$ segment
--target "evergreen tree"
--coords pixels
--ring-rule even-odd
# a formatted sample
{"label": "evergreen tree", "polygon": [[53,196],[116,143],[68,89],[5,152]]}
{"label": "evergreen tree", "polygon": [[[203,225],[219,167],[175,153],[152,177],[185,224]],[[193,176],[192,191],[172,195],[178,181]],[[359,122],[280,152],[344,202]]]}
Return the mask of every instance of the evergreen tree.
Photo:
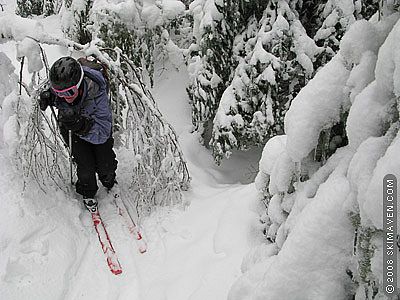
{"label": "evergreen tree", "polygon": [[[289,230],[297,227],[296,218],[302,218],[298,204],[307,199],[311,204],[332,196],[325,192],[337,186],[337,182],[330,180],[341,178],[348,184],[348,191],[340,200],[344,214],[348,214],[352,227],[348,224],[347,219],[342,220],[344,234],[351,235],[354,229],[354,238],[353,245],[345,244],[348,261],[339,275],[344,277],[340,280],[349,298],[360,299],[386,299],[382,278],[382,269],[376,264],[382,260],[382,245],[384,234],[376,200],[381,194],[382,174],[394,173],[397,177],[398,168],[391,163],[399,149],[399,96],[392,84],[387,85],[385,81],[396,82],[395,67],[387,61],[390,60],[396,66],[396,49],[393,45],[393,40],[398,40],[399,21],[396,17],[387,17],[396,12],[398,1],[389,3],[385,1],[380,3],[381,7],[365,15],[366,20],[378,11],[380,15],[373,18],[375,22],[359,21],[348,30],[340,46],[341,53],[327,66],[322,68],[320,72],[293,103],[285,121],[286,135],[277,136],[267,141],[260,164],[260,169],[255,182],[261,202],[265,205],[261,209],[260,220],[264,227],[265,244],[249,254],[256,253],[258,249],[267,259],[258,257],[251,257],[246,260],[255,262],[255,272],[259,272],[261,266],[268,266],[267,258],[278,253],[287,240],[292,234],[291,242],[295,241],[297,232]],[[269,293],[270,288],[264,279],[269,275],[275,276],[275,272],[281,272],[273,268],[255,277],[251,269],[231,291],[232,299],[249,298],[255,295],[274,298],[274,292]],[[330,103],[341,104],[338,108],[321,107],[326,99],[337,90],[345,91]],[[360,19],[363,11],[361,4],[370,5],[366,2],[354,2],[353,16]],[[367,108],[376,104],[381,115],[377,118],[373,117],[374,112],[366,114]],[[335,114],[318,121],[312,116],[328,112]],[[305,149],[304,141],[307,136],[315,136]],[[293,252],[287,247],[279,259],[286,260],[285,254]],[[330,84],[329,80],[337,80],[343,78],[340,84]],[[369,39],[374,39],[381,44],[372,46]],[[324,233],[322,238],[315,238],[323,242],[327,239]],[[366,134],[364,128],[375,128]],[[315,234],[311,233],[309,238],[314,239]],[[293,247],[293,243],[286,243],[288,247]],[[317,263],[312,269],[321,267]],[[291,280],[298,282],[294,275]],[[301,261],[305,257],[300,253]],[[280,289],[281,295],[286,293]],[[349,256],[352,249],[353,257]],[[290,219],[290,225],[285,222]],[[383,26],[386,30],[380,31]]]}
{"label": "evergreen tree", "polygon": [[[118,47],[139,67],[143,69],[153,86],[154,64],[156,60],[165,58],[170,55],[174,55],[173,51],[182,52],[172,39],[180,42],[191,36],[187,31],[187,18],[184,17],[185,5],[177,1],[172,11],[168,6],[164,7],[163,3],[144,8],[141,1],[115,1],[98,3],[93,7],[94,0],[65,0],[66,15],[64,19],[64,31],[68,37],[82,44],[87,43],[98,38],[102,40],[104,47],[113,48]],[[185,38],[181,38],[184,33]]]}
{"label": "evergreen tree", "polygon": [[45,0],[47,1],[44,1],[44,9],[43,9],[45,16],[47,16],[51,15],[55,13],[55,5],[54,1],[49,0]]}
{"label": "evergreen tree", "polygon": [[239,39],[235,50],[239,57],[239,64],[235,71],[234,77],[231,84],[222,97],[214,123],[213,136],[211,142],[215,159],[218,163],[224,156],[229,157],[232,148],[244,150],[251,145],[261,146],[272,136],[283,133],[283,119],[291,101],[312,76],[314,72],[313,63],[316,57],[321,51],[308,36],[302,25],[297,18],[297,13],[291,9],[291,1],[269,1],[262,19],[258,22],[253,18],[249,23],[248,28]]}
{"label": "evergreen tree", "polygon": [[[262,146],[272,136],[283,133],[283,119],[291,101],[317,70],[329,61],[338,50],[340,41],[347,28],[358,18],[368,18],[378,10],[377,1],[373,0],[368,1],[348,0],[343,1],[331,0],[310,0],[306,1],[290,0],[280,1],[274,0],[269,2],[261,20],[256,17],[250,19],[246,29],[236,37],[233,53],[233,65],[237,65],[235,71],[230,75],[232,79],[227,89],[223,92],[217,112],[213,110],[218,101],[211,102],[215,105],[195,105],[194,116],[202,115],[195,110],[206,108],[207,116],[215,116],[211,142],[214,158],[218,164],[223,157],[229,157],[232,149],[247,150],[251,145]],[[329,131],[328,142],[321,136],[321,143],[332,143],[332,139],[336,141],[342,140],[337,144],[343,146],[346,142],[346,136],[340,136],[344,131],[345,122],[335,125],[334,132]],[[204,89],[206,97],[214,99],[211,93]]]}
{"label": "evergreen tree", "polygon": [[234,40],[237,34],[244,29],[251,12],[260,12],[258,8],[265,4],[263,1],[204,0],[191,3],[190,10],[194,19],[194,34],[196,41],[190,48],[190,58],[188,67],[190,76],[190,83],[187,89],[192,107],[192,121],[195,129],[202,133],[205,140],[206,145],[209,139],[209,132],[212,127],[212,123],[222,95],[231,79],[233,71],[237,65],[237,61],[233,57],[233,48]]}
{"label": "evergreen tree", "polygon": [[302,1],[298,1],[295,6],[295,8],[298,13],[300,22],[301,22],[307,33],[309,37],[314,37],[319,28],[322,26],[323,20],[321,17],[325,5],[328,0],[306,0]]}
{"label": "evergreen tree", "polygon": [[[176,12],[167,14],[163,13],[164,8],[155,5],[149,10],[153,13],[148,15],[149,8],[145,12],[140,1],[121,1],[98,3],[95,7],[93,0],[65,0],[64,31],[68,37],[82,44],[95,41],[103,47],[110,49],[116,49],[128,57],[137,67],[139,77],[145,76],[153,86],[154,64],[156,59],[164,59],[158,53],[169,55],[171,51],[181,51],[171,39],[169,32],[173,32],[173,36],[179,40],[180,32],[175,26],[183,23],[182,13],[185,9],[183,4],[177,6]],[[119,130],[123,127],[121,114],[126,108],[127,104],[123,97],[118,97],[113,103],[113,108],[115,124],[114,128],[117,138]],[[111,84],[110,88],[115,96],[119,88],[118,85]],[[155,10],[159,13],[155,19]]]}
{"label": "evergreen tree", "polygon": [[322,66],[332,58],[338,50],[340,41],[343,35],[354,21],[361,19],[369,19],[372,15],[378,11],[378,4],[379,0],[369,0],[365,1],[357,0],[347,0],[343,1],[335,0],[328,0],[323,6],[323,11],[320,3],[317,10],[321,11],[317,24],[323,23],[313,37],[317,44],[325,49],[325,50],[318,58],[316,62],[316,69]]}
{"label": "evergreen tree", "polygon": [[30,17],[35,15],[37,16],[42,14],[43,12],[43,0],[17,0],[17,6],[16,13],[21,16],[24,17]]}
{"label": "evergreen tree", "polygon": [[89,28],[93,23],[90,15],[94,0],[64,0],[64,4],[65,10],[62,15],[62,21],[63,25],[62,28],[67,37],[81,44],[89,43],[92,39],[92,35]]}
{"label": "evergreen tree", "polygon": [[62,4],[62,0],[44,0],[43,8],[43,12],[45,16],[49,16],[58,13],[60,9]]}

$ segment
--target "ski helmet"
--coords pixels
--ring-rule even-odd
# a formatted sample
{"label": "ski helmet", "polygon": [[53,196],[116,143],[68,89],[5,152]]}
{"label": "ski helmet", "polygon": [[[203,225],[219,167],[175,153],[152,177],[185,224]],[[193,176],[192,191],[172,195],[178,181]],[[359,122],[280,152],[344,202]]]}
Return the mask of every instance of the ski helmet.
{"label": "ski helmet", "polygon": [[49,73],[50,80],[51,86],[55,89],[62,90],[76,85],[80,82],[83,70],[82,70],[81,66],[74,58],[70,57],[62,57],[55,62],[52,66]]}

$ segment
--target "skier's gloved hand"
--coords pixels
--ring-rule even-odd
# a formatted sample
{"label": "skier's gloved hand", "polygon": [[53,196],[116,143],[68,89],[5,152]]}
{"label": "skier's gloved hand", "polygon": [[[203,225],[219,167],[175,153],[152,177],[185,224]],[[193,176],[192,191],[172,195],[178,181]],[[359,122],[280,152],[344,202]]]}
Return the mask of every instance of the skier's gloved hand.
{"label": "skier's gloved hand", "polygon": [[39,106],[42,111],[45,111],[48,106],[54,106],[55,96],[49,89],[46,90],[42,91],[39,96]]}
{"label": "skier's gloved hand", "polygon": [[64,129],[70,130],[76,134],[83,136],[87,134],[88,134],[94,123],[94,120],[88,117],[83,116],[79,114],[72,109],[62,109],[64,110],[60,110],[59,117],[59,122],[66,128]]}

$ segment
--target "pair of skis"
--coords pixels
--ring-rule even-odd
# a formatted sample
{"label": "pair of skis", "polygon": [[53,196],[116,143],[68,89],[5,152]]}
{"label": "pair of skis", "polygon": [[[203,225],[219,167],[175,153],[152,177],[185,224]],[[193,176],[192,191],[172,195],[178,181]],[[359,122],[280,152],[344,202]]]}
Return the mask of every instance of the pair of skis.
{"label": "pair of skis", "polygon": [[[110,270],[113,274],[117,275],[122,273],[122,269],[115,251],[112,245],[109,235],[105,226],[103,222],[98,209],[91,213],[93,224],[97,233],[100,244],[103,252],[106,258],[107,264]],[[124,203],[117,192],[113,197],[113,201],[115,205],[119,215],[123,218],[131,236],[135,239],[138,249],[140,253],[145,253],[147,250],[147,246],[138,228],[132,218],[129,212]]]}

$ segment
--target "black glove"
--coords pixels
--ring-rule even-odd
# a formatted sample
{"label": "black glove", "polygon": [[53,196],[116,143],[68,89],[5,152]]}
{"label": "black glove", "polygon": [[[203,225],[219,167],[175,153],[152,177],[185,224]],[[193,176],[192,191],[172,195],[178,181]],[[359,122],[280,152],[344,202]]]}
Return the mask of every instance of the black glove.
{"label": "black glove", "polygon": [[88,134],[94,123],[94,120],[90,118],[81,115],[76,112],[72,109],[62,109],[64,110],[60,110],[59,117],[59,122],[63,125],[65,129],[70,130],[76,134],[83,136],[87,134]]}
{"label": "black glove", "polygon": [[41,92],[39,98],[39,106],[42,111],[45,111],[48,106],[54,106],[55,96],[50,90],[51,89],[48,89]]}

